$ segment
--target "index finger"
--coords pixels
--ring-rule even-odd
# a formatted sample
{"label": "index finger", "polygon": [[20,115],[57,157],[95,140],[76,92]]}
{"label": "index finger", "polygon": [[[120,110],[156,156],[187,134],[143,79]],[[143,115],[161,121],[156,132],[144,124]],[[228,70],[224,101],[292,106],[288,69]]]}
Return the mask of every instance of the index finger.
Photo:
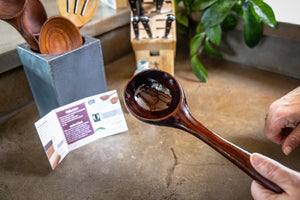
{"label": "index finger", "polygon": [[275,104],[272,104],[270,107],[269,113],[266,118],[265,123],[264,133],[267,138],[274,142],[278,144],[282,144],[283,140],[282,142],[281,130],[289,123],[286,117],[286,115],[282,109],[278,108],[276,110],[271,106]]}

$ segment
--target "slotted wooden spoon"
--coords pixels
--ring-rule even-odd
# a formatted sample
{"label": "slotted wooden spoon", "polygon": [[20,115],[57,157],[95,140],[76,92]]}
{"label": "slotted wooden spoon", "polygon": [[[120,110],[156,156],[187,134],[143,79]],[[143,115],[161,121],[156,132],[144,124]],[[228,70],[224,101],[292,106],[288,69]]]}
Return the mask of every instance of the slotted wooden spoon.
{"label": "slotted wooden spoon", "polygon": [[58,9],[61,15],[69,19],[79,28],[83,26],[85,24],[90,21],[97,9],[98,8],[99,0],[57,0],[57,3]]}

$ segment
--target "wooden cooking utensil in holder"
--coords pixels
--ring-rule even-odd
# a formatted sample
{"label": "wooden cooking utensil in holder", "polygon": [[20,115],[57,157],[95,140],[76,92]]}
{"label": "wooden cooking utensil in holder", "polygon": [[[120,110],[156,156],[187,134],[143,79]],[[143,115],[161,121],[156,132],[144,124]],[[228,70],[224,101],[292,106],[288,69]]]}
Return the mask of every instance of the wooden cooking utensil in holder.
{"label": "wooden cooking utensil in holder", "polygon": [[59,12],[61,15],[69,19],[79,28],[80,28],[88,22],[89,22],[98,8],[99,0],[57,0],[57,4]]}
{"label": "wooden cooking utensil in holder", "polygon": [[163,5],[162,10],[167,10],[170,12],[159,13],[155,12],[155,6],[151,0],[144,0],[143,6],[144,10],[144,15],[150,16],[150,22],[149,22],[153,36],[154,37],[150,39],[142,23],[138,23],[139,29],[139,38],[136,38],[133,27],[131,22],[131,43],[134,51],[137,65],[139,60],[147,60],[149,63],[149,68],[154,69],[159,69],[167,72],[174,75],[174,66],[176,50],[176,23],[174,22],[172,23],[169,35],[170,36],[166,38],[164,37],[165,33],[166,17],[169,13],[175,15],[174,6],[174,0],[167,0]]}

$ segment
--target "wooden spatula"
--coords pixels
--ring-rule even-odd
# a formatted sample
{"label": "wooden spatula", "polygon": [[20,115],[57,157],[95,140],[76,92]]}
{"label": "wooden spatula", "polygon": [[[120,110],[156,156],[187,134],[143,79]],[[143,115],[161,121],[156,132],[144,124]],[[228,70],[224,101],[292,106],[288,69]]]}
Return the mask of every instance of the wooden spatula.
{"label": "wooden spatula", "polygon": [[86,24],[86,23],[90,21],[97,9],[98,8],[99,0],[57,0],[57,3],[58,9],[61,15],[69,19],[79,28]]}

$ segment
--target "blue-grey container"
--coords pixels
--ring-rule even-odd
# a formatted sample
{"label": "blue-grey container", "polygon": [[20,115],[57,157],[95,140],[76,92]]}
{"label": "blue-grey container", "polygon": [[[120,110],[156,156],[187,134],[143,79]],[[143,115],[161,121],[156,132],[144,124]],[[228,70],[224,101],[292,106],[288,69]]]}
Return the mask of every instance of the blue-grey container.
{"label": "blue-grey container", "polygon": [[17,50],[22,63],[40,115],[43,116],[55,108],[62,106],[80,99],[107,91],[106,81],[102,53],[100,40],[87,36],[83,36],[84,44],[80,47],[67,53],[55,55],[46,55],[34,52],[30,48],[27,43],[17,46]]}

